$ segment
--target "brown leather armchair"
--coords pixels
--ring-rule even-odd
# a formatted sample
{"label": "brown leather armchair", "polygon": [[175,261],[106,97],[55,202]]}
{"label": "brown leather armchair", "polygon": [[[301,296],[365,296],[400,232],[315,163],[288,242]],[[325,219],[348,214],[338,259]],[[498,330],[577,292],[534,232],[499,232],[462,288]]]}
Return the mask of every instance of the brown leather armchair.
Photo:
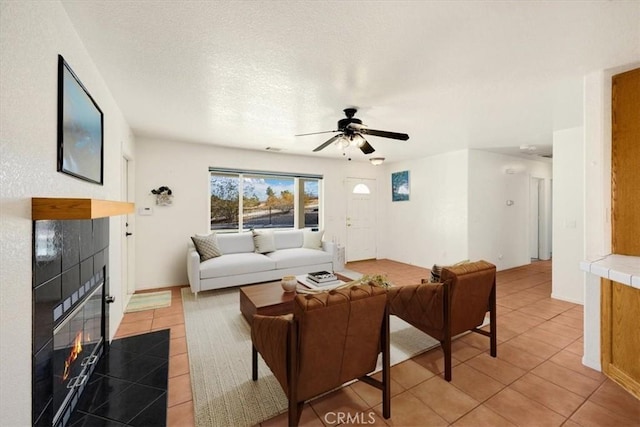
{"label": "brown leather armchair", "polygon": [[[451,267],[443,267],[439,283],[427,283],[390,288],[388,293],[390,308],[390,313],[399,317],[432,337],[440,341],[444,353],[445,367],[445,379],[451,382],[451,341],[452,337],[469,330],[490,337],[490,356],[497,357],[496,306],[496,266],[485,261],[478,261]],[[490,314],[490,332],[478,328],[484,321],[487,310]]]}
{"label": "brown leather armchair", "polygon": [[[380,389],[383,396],[383,417],[390,418],[389,316],[386,289],[369,284],[315,294],[295,296],[293,315],[275,316],[254,315],[251,327],[252,344],[252,375],[254,382],[258,376],[258,351],[279,382],[288,398],[289,404],[289,425],[298,425],[304,402],[354,379],[359,379]],[[382,382],[366,376],[375,370],[377,359],[381,351],[383,355]]]}

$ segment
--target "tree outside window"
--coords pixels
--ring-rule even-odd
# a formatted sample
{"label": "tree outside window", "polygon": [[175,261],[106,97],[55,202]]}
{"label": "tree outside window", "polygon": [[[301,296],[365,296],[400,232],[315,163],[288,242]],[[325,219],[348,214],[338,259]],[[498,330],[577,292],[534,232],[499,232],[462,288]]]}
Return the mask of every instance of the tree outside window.
{"label": "tree outside window", "polygon": [[[242,174],[220,173],[212,171],[210,175],[211,201],[211,230],[235,230],[259,228],[269,228],[318,227],[319,202],[318,189],[319,179],[302,178],[253,174]],[[298,215],[297,205],[305,210],[303,215]],[[296,198],[296,186],[300,197]],[[295,200],[301,198],[302,204]]]}

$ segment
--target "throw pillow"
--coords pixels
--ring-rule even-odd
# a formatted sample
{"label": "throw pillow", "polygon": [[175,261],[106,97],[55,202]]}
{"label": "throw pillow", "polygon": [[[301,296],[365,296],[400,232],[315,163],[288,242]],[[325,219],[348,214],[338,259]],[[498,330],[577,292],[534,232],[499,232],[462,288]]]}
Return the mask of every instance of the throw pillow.
{"label": "throw pillow", "polygon": [[272,252],[276,250],[275,242],[273,232],[272,230],[252,230],[255,252],[262,254]]}
{"label": "throw pillow", "polygon": [[[440,281],[441,274],[442,268],[446,267],[450,267],[449,266],[445,266],[434,264],[431,270],[431,273],[429,281],[431,283],[439,283]],[[467,259],[456,263],[450,266],[457,266],[465,264],[471,262]]]}
{"label": "throw pillow", "polygon": [[322,249],[322,244],[323,230],[318,231],[304,230],[304,235],[303,248],[316,249]]}
{"label": "throw pillow", "polygon": [[201,261],[205,261],[212,258],[218,257],[222,255],[222,251],[218,247],[215,233],[207,235],[200,235],[192,236],[191,238],[195,246],[197,252],[199,253]]}
{"label": "throw pillow", "polygon": [[440,265],[434,264],[431,270],[431,272],[429,282],[432,283],[439,283],[441,274],[442,266]]}

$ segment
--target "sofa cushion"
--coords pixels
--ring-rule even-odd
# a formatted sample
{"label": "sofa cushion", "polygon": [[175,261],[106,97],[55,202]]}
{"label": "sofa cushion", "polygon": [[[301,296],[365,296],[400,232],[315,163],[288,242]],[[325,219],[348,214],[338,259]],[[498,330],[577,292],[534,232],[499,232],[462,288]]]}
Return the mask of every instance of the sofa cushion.
{"label": "sofa cushion", "polygon": [[274,237],[275,245],[277,250],[283,249],[296,248],[300,248],[303,246],[304,238],[303,230],[298,229],[296,230],[279,230],[274,232]]}
{"label": "sofa cushion", "polygon": [[276,265],[275,261],[263,255],[252,252],[242,253],[226,254],[220,257],[210,259],[201,263],[200,268],[200,275],[201,279],[215,278],[236,275],[266,271],[275,269]]}
{"label": "sofa cushion", "polygon": [[217,233],[217,242],[218,246],[224,254],[243,253],[249,252],[254,253],[254,245],[252,233]]}
{"label": "sofa cushion", "polygon": [[208,235],[200,235],[192,236],[191,238],[197,251],[200,256],[200,261],[205,261],[209,259],[221,256],[223,253],[220,249],[217,244],[216,234],[214,233]]}
{"label": "sofa cushion", "polygon": [[280,249],[265,256],[275,262],[277,269],[281,269],[305,266],[308,265],[315,265],[323,263],[328,263],[332,262],[332,255],[324,251],[304,248],[291,248],[287,249]]}
{"label": "sofa cushion", "polygon": [[303,239],[303,247],[311,249],[322,249],[322,239],[324,231],[322,230],[318,231],[304,230]]}
{"label": "sofa cushion", "polygon": [[263,254],[275,251],[276,249],[273,230],[252,230],[252,234],[254,243],[255,251],[257,253]]}

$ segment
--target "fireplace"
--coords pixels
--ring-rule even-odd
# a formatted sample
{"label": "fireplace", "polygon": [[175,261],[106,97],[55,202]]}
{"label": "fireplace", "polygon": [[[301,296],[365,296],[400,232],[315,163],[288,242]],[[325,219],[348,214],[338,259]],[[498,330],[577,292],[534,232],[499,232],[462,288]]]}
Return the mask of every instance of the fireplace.
{"label": "fireplace", "polygon": [[33,425],[65,426],[84,389],[86,382],[106,348],[108,340],[108,305],[105,300],[109,287],[108,249],[109,243],[109,218],[81,220],[33,220],[33,394]]}
{"label": "fireplace", "polygon": [[87,381],[95,368],[96,364],[103,352],[104,337],[102,336],[103,324],[103,283],[99,283],[91,292],[53,331],[53,410],[54,414],[53,425],[65,425],[71,415],[79,396],[83,391]]}

